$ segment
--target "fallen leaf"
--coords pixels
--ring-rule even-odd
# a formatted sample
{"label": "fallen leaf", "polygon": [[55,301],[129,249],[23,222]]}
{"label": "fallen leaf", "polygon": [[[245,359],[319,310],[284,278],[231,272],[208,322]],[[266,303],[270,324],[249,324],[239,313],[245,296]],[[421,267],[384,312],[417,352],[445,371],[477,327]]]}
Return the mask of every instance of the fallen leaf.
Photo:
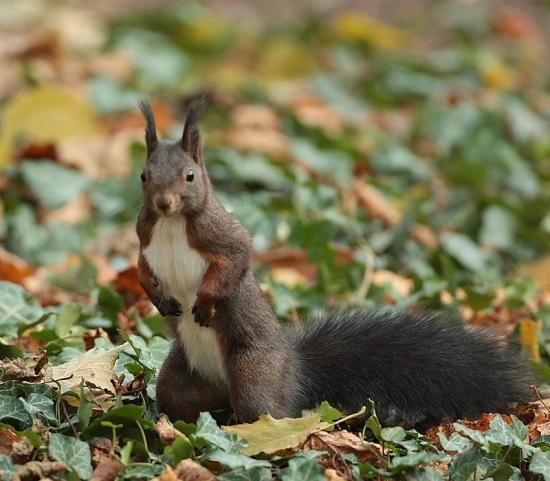
{"label": "fallen leaf", "polygon": [[121,461],[117,458],[113,456],[107,455],[102,455],[94,471],[90,481],[114,481],[117,477],[120,472],[125,468]]}
{"label": "fallen leaf", "polygon": [[166,416],[162,415],[154,426],[159,436],[161,443],[165,445],[171,445],[177,437],[184,437],[186,436],[182,433],[171,424]]}
{"label": "fallen leaf", "polygon": [[13,456],[13,447],[14,443],[19,442],[24,439],[23,437],[15,433],[9,429],[2,427],[0,429],[0,455]]}
{"label": "fallen leaf", "polygon": [[382,447],[378,444],[364,441],[356,435],[346,430],[329,432],[321,431],[311,435],[303,445],[303,450],[314,450],[344,453],[344,454],[351,453],[355,455],[360,463],[370,462],[371,463],[375,462],[379,456],[383,455]]}
{"label": "fallen leaf", "polygon": [[211,472],[194,461],[190,459],[183,460],[173,469],[169,467],[157,478],[154,480],[161,481],[216,481],[217,477]]}
{"label": "fallen leaf", "polygon": [[64,462],[58,461],[29,461],[25,465],[18,467],[13,476],[12,481],[26,481],[36,479],[42,479],[47,477],[52,474],[67,471],[67,466]]}
{"label": "fallen leaf", "polygon": [[372,277],[372,282],[374,285],[381,286],[390,285],[400,296],[405,297],[411,294],[414,286],[414,281],[387,270],[379,269],[373,272]]}
{"label": "fallen leaf", "polygon": [[117,273],[116,277],[114,280],[115,291],[123,297],[126,306],[130,306],[133,305],[140,300],[147,299],[147,297],[139,281],[139,276],[137,266],[131,266],[126,269]]}
{"label": "fallen leaf", "polygon": [[48,359],[47,355],[45,351],[41,351],[29,359],[21,358],[6,358],[0,360],[0,368],[3,372],[2,380],[14,380],[21,381],[36,382],[43,378],[44,374],[42,370]]}
{"label": "fallen leaf", "polygon": [[111,381],[116,379],[116,375],[113,368],[119,354],[124,348],[124,344],[107,350],[91,350],[86,352],[81,356],[73,358],[69,362],[48,368],[45,375],[46,381],[50,383],[56,380],[65,388],[69,390],[78,391],[79,386],[82,379],[101,389],[112,392],[113,388]]}
{"label": "fallen leaf", "polygon": [[268,414],[260,416],[259,420],[250,424],[243,424],[231,426],[224,426],[222,429],[235,433],[238,439],[247,441],[248,445],[241,449],[241,453],[247,455],[254,455],[262,452],[268,454],[278,451],[294,447],[305,441],[308,435],[320,429],[326,428],[328,424],[321,421],[318,413],[314,412],[308,412],[301,418],[294,419],[290,418],[276,419]]}
{"label": "fallen leaf", "polygon": [[12,98],[5,106],[3,114],[2,129],[0,137],[0,166],[5,166],[11,161],[12,153],[16,139],[22,135],[36,141],[51,141],[56,142],[73,137],[83,138],[97,136],[100,131],[95,119],[95,115],[91,107],[83,98],[75,96],[63,88],[51,86],[42,86],[21,93]]}
{"label": "fallen leaf", "polygon": [[520,342],[523,350],[527,353],[532,360],[539,363],[541,359],[539,348],[539,338],[542,328],[541,322],[531,319],[520,319],[519,324]]}
{"label": "fallen leaf", "polygon": [[25,278],[35,272],[35,268],[27,263],[26,261],[14,254],[8,252],[4,248],[0,247],[0,279],[8,281],[13,283],[22,284]]}
{"label": "fallen leaf", "polygon": [[332,29],[335,35],[343,40],[362,41],[366,41],[378,48],[385,49],[393,49],[401,47],[405,44],[406,38],[405,32],[395,27],[383,23],[378,20],[363,13],[355,11],[348,11],[335,15],[332,20]]}

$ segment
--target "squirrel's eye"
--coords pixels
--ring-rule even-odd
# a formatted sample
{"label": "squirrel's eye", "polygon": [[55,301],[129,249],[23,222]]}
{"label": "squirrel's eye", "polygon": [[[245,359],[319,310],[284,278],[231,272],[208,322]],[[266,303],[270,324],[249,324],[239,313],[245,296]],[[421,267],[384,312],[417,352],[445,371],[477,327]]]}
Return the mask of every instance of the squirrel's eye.
{"label": "squirrel's eye", "polygon": [[144,172],[142,172],[140,176],[141,182],[144,183],[146,179],[146,177]]}
{"label": "squirrel's eye", "polygon": [[193,169],[188,169],[186,176],[186,181],[191,182],[194,180],[194,174]]}

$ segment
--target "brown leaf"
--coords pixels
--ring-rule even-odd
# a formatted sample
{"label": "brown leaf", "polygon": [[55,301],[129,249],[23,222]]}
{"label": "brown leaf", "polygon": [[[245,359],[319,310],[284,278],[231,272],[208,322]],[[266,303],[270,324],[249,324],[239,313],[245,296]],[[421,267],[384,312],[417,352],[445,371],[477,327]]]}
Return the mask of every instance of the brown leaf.
{"label": "brown leaf", "polygon": [[29,481],[37,479],[42,479],[54,473],[63,472],[67,470],[66,464],[60,461],[31,461],[22,466],[19,467],[14,474],[12,481]]}
{"label": "brown leaf", "polygon": [[123,297],[126,306],[130,306],[141,300],[148,298],[139,281],[138,271],[136,266],[132,266],[117,273],[114,283],[115,290]]}
{"label": "brown leaf", "polygon": [[403,297],[410,295],[414,286],[413,280],[409,279],[387,270],[382,269],[378,269],[373,272],[372,277],[372,282],[374,285],[381,286],[389,285],[393,287],[398,294]]}
{"label": "brown leaf", "polygon": [[23,437],[6,428],[1,427],[0,430],[0,454],[8,456],[13,456],[13,445],[17,442],[22,441]]}
{"label": "brown leaf", "polygon": [[35,268],[19,257],[11,253],[0,247],[0,279],[19,284],[22,284],[25,278],[35,272]]}
{"label": "brown leaf", "polygon": [[303,450],[315,450],[328,451],[334,453],[351,453],[355,454],[361,463],[368,462],[375,463],[382,454],[381,446],[375,443],[368,442],[361,440],[357,435],[345,430],[340,431],[335,431],[331,432],[321,431],[311,435],[303,445]]}
{"label": "brown leaf", "polygon": [[34,355],[32,359],[16,358],[12,359],[10,358],[0,359],[0,368],[3,372],[3,380],[13,380],[33,382],[39,381],[44,375],[42,368],[47,362],[48,358],[45,351],[42,351]]}
{"label": "brown leaf", "polygon": [[495,27],[498,32],[511,38],[518,39],[526,39],[541,38],[541,31],[535,19],[525,11],[507,6],[500,9],[495,19]]}
{"label": "brown leaf", "polygon": [[171,445],[177,437],[185,437],[185,435],[178,430],[171,424],[166,416],[162,415],[159,420],[155,425],[155,428],[159,436],[161,442],[165,445]]}
{"label": "brown leaf", "polygon": [[173,469],[169,467],[157,478],[154,478],[158,481],[216,481],[216,476],[211,472],[190,459],[183,460]]}
{"label": "brown leaf", "polygon": [[325,470],[325,477],[327,481],[347,481],[345,477],[340,476],[335,469],[330,468]]}
{"label": "brown leaf", "polygon": [[270,276],[277,281],[289,286],[293,286],[297,284],[309,284],[315,281],[318,269],[316,265],[307,259],[307,254],[303,249],[299,249],[284,246],[273,248],[257,254],[255,260],[259,263],[270,267]]}
{"label": "brown leaf", "polygon": [[[358,179],[354,184],[353,189],[358,198],[359,205],[371,216],[378,219],[391,226],[398,225],[402,220],[402,216],[398,209],[391,204],[378,190],[362,181]],[[431,249],[437,247],[439,240],[438,236],[429,227],[417,224],[411,228],[411,236],[418,242]]]}
{"label": "brown leaf", "polygon": [[95,347],[95,339],[101,338],[109,342],[110,342],[109,336],[106,331],[102,328],[95,329],[89,329],[83,333],[83,337],[85,348],[87,351]]}
{"label": "brown leaf", "polygon": [[91,481],[114,481],[117,477],[120,472],[125,468],[121,461],[117,458],[113,456],[107,455],[102,455],[97,465],[90,480]]}

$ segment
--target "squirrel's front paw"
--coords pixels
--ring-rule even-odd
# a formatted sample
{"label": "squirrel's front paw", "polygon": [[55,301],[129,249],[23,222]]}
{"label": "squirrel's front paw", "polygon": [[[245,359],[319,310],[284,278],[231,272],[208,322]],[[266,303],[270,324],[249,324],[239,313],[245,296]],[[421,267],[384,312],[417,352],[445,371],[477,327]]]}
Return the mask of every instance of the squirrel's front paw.
{"label": "squirrel's front paw", "polygon": [[169,297],[162,300],[157,307],[158,311],[162,316],[166,316],[170,315],[175,316],[179,316],[183,313],[180,303],[175,299],[173,297]]}
{"label": "squirrel's front paw", "polygon": [[212,318],[215,312],[214,306],[214,302],[210,299],[206,299],[199,296],[196,301],[192,308],[192,313],[194,316],[194,320],[201,326],[208,326],[209,322]]}

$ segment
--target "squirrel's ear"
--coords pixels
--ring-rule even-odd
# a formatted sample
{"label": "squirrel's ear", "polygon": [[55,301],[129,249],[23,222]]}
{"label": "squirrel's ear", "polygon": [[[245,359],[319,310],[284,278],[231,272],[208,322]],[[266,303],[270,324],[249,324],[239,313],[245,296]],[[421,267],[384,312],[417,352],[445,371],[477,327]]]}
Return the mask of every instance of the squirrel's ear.
{"label": "squirrel's ear", "polygon": [[183,150],[192,156],[197,163],[201,162],[202,158],[200,131],[198,125],[199,119],[206,106],[206,100],[204,96],[199,96],[192,100],[189,105],[188,109],[181,141],[181,146]]}
{"label": "squirrel's ear", "polygon": [[153,152],[158,145],[158,141],[154,116],[150,102],[144,100],[140,100],[139,105],[140,109],[143,114],[146,121],[145,138],[146,142],[147,150],[149,154]]}

